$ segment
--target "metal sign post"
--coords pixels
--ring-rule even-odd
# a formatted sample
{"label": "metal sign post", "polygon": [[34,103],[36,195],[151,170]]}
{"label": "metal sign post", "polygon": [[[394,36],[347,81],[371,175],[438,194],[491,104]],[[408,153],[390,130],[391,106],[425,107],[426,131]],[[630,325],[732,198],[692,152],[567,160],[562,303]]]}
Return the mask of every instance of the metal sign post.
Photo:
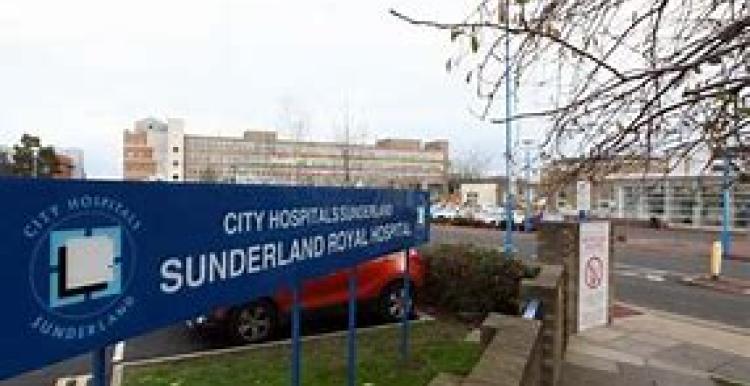
{"label": "metal sign post", "polygon": [[403,362],[407,362],[409,358],[409,323],[411,306],[410,287],[410,266],[409,249],[404,250],[404,265],[403,288],[403,296],[401,300],[402,304],[402,327],[401,354]]}
{"label": "metal sign post", "polygon": [[591,210],[591,183],[588,181],[582,180],[577,182],[577,193],[576,202],[579,222],[586,219],[589,211]]}
{"label": "metal sign post", "polygon": [[300,386],[300,380],[301,366],[300,362],[301,360],[300,325],[301,312],[300,301],[300,280],[296,278],[292,286],[292,345],[292,362],[291,385],[294,386]]}
{"label": "metal sign post", "polygon": [[347,386],[355,386],[356,384],[357,347],[356,337],[357,338],[356,326],[357,322],[357,266],[350,268],[349,275],[349,283],[348,290],[349,294],[348,313],[348,358],[347,381]]}
{"label": "metal sign post", "polygon": [[93,386],[107,386],[107,367],[106,350],[106,346],[96,350],[92,355],[92,376]]}

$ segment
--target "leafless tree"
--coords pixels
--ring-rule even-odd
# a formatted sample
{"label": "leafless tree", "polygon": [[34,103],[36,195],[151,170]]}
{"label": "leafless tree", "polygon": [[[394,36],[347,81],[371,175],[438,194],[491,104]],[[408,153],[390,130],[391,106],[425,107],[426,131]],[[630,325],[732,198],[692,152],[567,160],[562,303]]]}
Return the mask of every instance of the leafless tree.
{"label": "leafless tree", "polygon": [[284,132],[291,137],[294,143],[293,148],[293,157],[294,163],[292,172],[290,178],[296,183],[300,183],[300,167],[305,167],[301,163],[303,162],[299,155],[300,148],[299,143],[306,138],[310,125],[310,116],[308,112],[291,97],[287,96],[280,99],[280,109],[279,113],[280,125]]}
{"label": "leafless tree", "polygon": [[453,176],[459,179],[470,179],[482,177],[486,175],[489,166],[493,158],[491,154],[475,149],[469,149],[468,151],[458,154],[451,162],[450,167],[450,171]]}
{"label": "leafless tree", "polygon": [[357,148],[367,140],[367,123],[365,119],[358,116],[352,109],[348,100],[342,104],[340,116],[334,123],[336,130],[336,141],[341,144],[341,153],[344,175],[344,185],[364,183],[364,181],[355,181],[352,174],[362,170],[359,161],[363,155],[356,153]]}
{"label": "leafless tree", "polygon": [[[574,157],[578,160],[568,175],[596,175],[616,163],[597,161],[628,157],[659,158],[675,168],[682,160],[698,154],[709,163],[730,146],[747,147],[750,116],[750,52],[750,0],[517,0],[478,0],[478,4],[465,16],[450,22],[423,20],[391,10],[393,15],[411,24],[443,30],[456,47],[446,63],[446,70],[460,73],[471,87],[478,105],[472,108],[477,117],[496,123],[541,118],[548,122],[542,147],[543,155],[552,159]],[[522,85],[528,81],[551,80],[557,87],[548,87],[549,100],[544,106],[528,111],[517,111],[508,116],[496,114],[495,102],[502,101],[505,82]],[[511,79],[506,79],[504,67],[507,62],[511,68]],[[509,38],[510,55],[505,54],[505,45]]]}

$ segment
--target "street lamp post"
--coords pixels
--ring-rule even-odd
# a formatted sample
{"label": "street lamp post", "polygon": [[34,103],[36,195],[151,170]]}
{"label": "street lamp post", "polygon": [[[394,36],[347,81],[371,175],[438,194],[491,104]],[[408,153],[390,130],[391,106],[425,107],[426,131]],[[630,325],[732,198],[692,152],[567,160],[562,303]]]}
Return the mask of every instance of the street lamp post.
{"label": "street lamp post", "polygon": [[724,258],[728,257],[730,250],[731,244],[730,223],[730,171],[731,163],[729,151],[726,151],[724,159],[723,180],[722,186],[723,190],[722,194],[723,196],[722,237],[722,254]]}
{"label": "street lamp post", "polygon": [[722,220],[721,243],[722,257],[727,258],[731,249],[731,211],[730,213],[731,188],[733,184],[734,174],[739,168],[733,162],[736,153],[740,151],[739,147],[727,147],[720,155],[722,162],[721,166],[717,165],[713,165],[713,171],[717,172],[721,167],[722,177],[721,187],[722,189]]}
{"label": "street lamp post", "polygon": [[505,72],[506,94],[505,98],[506,102],[505,112],[506,118],[505,124],[506,128],[506,179],[507,183],[506,190],[507,190],[505,204],[506,229],[505,233],[504,248],[505,253],[513,253],[512,229],[513,225],[513,216],[512,209],[513,207],[512,180],[511,176],[512,172],[512,127],[510,119],[512,113],[511,108],[511,100],[512,90],[511,91],[510,65],[510,0],[505,0],[505,23],[506,29],[505,56]]}
{"label": "street lamp post", "polygon": [[32,147],[32,177],[37,178],[38,176],[38,165],[39,149],[36,147]]}
{"label": "street lamp post", "polygon": [[[531,148],[526,146],[525,151],[525,176],[526,180],[525,193],[526,198],[525,199],[526,205],[525,209],[524,228],[526,232],[530,232],[531,216],[532,196],[530,187],[531,183]],[[530,145],[530,141],[526,143]]]}

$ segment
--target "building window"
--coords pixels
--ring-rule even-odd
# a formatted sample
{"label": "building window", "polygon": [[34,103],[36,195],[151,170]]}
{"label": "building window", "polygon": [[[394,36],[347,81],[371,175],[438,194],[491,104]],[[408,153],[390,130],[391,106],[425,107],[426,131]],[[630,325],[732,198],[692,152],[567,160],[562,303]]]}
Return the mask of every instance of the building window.
{"label": "building window", "polygon": [[173,146],[173,153],[178,153],[179,151],[179,147],[175,146],[174,148]]}
{"label": "building window", "polygon": [[466,204],[470,206],[477,206],[479,197],[478,192],[467,192],[466,199]]}
{"label": "building window", "polygon": [[179,161],[175,160],[172,163],[173,167],[178,167],[179,165]]}
{"label": "building window", "polygon": [[172,176],[172,179],[176,181],[177,180],[179,180],[179,175],[175,174]]}

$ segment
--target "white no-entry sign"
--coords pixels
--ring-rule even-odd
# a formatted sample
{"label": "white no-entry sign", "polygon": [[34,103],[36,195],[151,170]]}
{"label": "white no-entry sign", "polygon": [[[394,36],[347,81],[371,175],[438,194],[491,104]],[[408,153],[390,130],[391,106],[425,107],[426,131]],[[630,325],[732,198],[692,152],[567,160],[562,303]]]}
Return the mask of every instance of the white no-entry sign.
{"label": "white no-entry sign", "polygon": [[579,285],[578,326],[579,331],[606,324],[608,319],[609,261],[609,222],[588,222],[580,224],[579,247],[580,254],[579,267]]}

